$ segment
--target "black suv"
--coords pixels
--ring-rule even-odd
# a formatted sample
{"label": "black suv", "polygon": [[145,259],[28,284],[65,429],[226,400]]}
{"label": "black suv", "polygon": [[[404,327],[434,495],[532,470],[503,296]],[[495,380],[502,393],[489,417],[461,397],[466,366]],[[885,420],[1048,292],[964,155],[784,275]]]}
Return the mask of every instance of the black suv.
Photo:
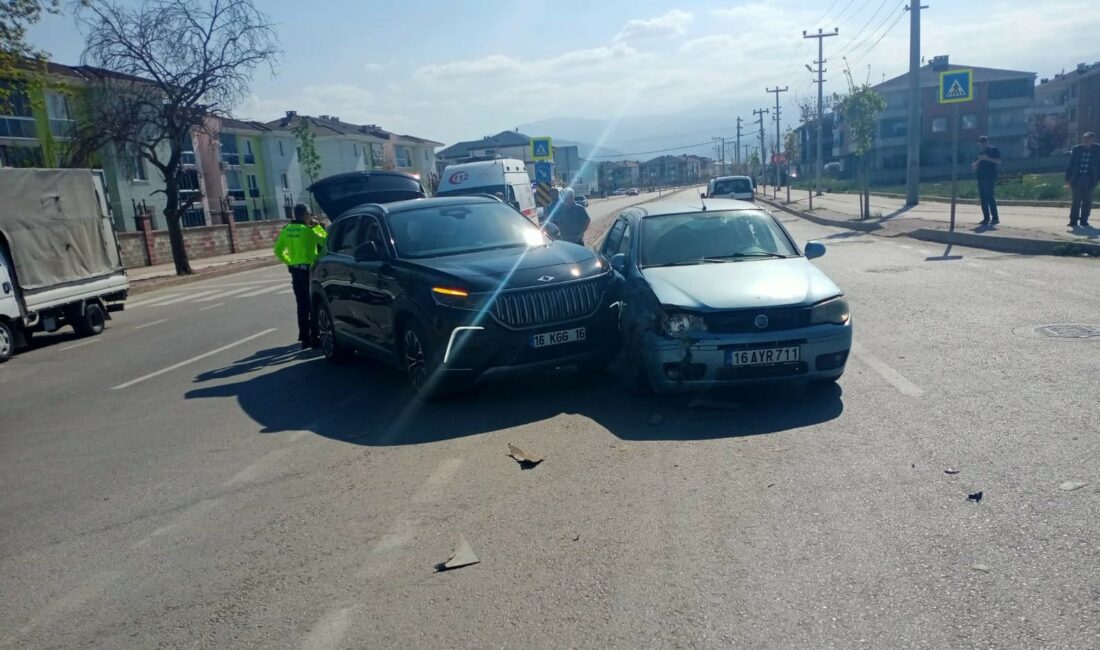
{"label": "black suv", "polygon": [[[346,175],[338,176],[341,192],[326,192],[327,178],[314,185],[315,196],[327,214],[341,214],[330,227],[326,251],[312,271],[312,295],[322,351],[330,361],[341,361],[354,349],[403,368],[419,393],[431,395],[493,375],[575,364],[592,369],[606,367],[618,350],[618,306],[614,299],[613,275],[605,260],[583,246],[551,240],[513,208],[492,197],[467,196],[368,203],[354,197]],[[376,171],[363,186],[363,198],[380,182]]]}

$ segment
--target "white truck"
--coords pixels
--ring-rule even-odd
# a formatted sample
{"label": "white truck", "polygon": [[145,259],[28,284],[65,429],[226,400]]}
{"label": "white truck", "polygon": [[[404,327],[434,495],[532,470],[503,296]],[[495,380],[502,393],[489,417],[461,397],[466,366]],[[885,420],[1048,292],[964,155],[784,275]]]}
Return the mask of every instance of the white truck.
{"label": "white truck", "polygon": [[103,331],[111,309],[127,298],[129,283],[120,255],[101,176],[91,170],[57,169],[0,169],[0,275],[0,362],[5,361],[36,332],[53,332],[67,325],[82,335],[96,335]]}

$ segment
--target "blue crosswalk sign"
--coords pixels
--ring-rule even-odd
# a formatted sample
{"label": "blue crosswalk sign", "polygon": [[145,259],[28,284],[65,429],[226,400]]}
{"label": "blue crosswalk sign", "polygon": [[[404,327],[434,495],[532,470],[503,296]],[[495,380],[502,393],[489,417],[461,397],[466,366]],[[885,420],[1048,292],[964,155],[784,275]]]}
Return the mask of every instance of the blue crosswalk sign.
{"label": "blue crosswalk sign", "polygon": [[536,160],[550,160],[553,156],[552,142],[550,137],[531,138],[532,158]]}
{"label": "blue crosswalk sign", "polygon": [[535,179],[536,183],[552,183],[553,179],[552,168],[553,170],[553,164],[546,162],[540,162],[535,164]]}
{"label": "blue crosswalk sign", "polygon": [[939,103],[955,103],[968,102],[974,100],[973,83],[973,71],[969,69],[956,69],[940,73],[939,94]]}

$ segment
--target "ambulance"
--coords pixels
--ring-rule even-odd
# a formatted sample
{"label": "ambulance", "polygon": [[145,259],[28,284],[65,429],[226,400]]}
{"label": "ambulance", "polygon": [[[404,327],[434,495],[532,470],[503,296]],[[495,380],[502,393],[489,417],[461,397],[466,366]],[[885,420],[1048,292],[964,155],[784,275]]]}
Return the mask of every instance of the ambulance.
{"label": "ambulance", "polygon": [[512,159],[496,159],[484,161],[450,165],[444,169],[435,195],[440,197],[466,195],[493,195],[514,207],[526,217],[532,220],[536,219],[536,205],[530,179],[523,161]]}

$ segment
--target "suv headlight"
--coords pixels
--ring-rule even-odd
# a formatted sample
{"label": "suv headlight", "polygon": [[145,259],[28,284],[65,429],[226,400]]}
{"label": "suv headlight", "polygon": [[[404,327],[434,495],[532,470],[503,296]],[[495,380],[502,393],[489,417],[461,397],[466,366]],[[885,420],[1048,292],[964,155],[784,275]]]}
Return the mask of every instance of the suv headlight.
{"label": "suv headlight", "polygon": [[812,307],[810,320],[811,324],[846,324],[850,319],[850,311],[848,301],[842,297],[837,297],[825,301]]}
{"label": "suv headlight", "polygon": [[701,316],[685,313],[673,313],[664,315],[662,319],[663,330],[667,335],[676,337],[681,336],[685,336],[693,332],[705,332],[707,328],[704,320]]}

